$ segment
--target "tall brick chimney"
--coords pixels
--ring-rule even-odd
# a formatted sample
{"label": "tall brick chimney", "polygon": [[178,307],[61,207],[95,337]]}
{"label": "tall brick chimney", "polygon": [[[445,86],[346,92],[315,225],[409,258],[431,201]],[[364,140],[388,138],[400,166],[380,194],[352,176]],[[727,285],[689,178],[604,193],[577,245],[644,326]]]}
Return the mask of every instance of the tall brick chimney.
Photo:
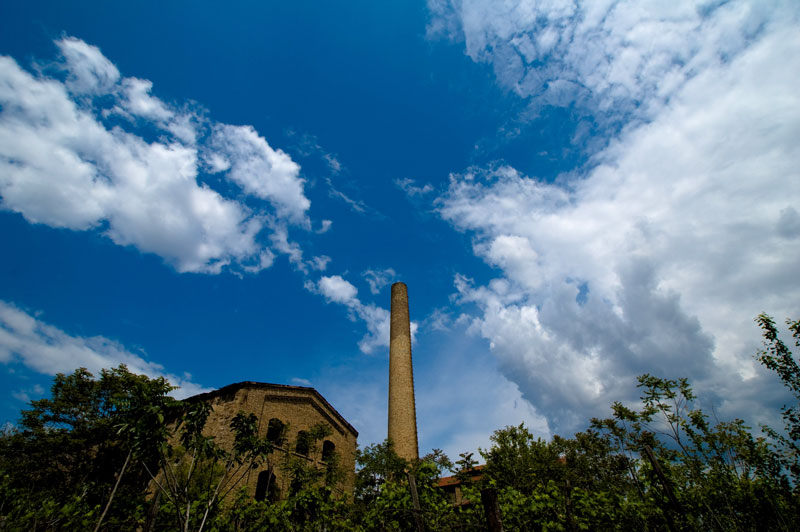
{"label": "tall brick chimney", "polygon": [[395,452],[401,457],[409,461],[418,460],[418,448],[411,348],[411,339],[407,287],[403,282],[393,283],[391,290],[390,353],[388,424],[388,438],[393,442]]}

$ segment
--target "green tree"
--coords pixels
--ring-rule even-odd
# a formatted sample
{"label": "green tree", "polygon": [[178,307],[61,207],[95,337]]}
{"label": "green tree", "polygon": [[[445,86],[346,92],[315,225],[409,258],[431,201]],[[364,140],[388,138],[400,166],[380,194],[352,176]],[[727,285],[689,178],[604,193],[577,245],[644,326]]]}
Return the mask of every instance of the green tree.
{"label": "green tree", "polygon": [[341,470],[339,457],[335,451],[324,456],[325,467],[320,468],[317,463],[316,458],[319,454],[321,443],[333,433],[331,427],[324,423],[318,423],[307,430],[298,433],[295,449],[302,449],[301,453],[284,453],[283,458],[282,468],[290,480],[290,494],[295,494],[305,488],[323,484],[331,488],[335,488],[345,476]]}
{"label": "green tree", "polygon": [[447,455],[440,449],[436,448],[424,456],[421,460],[427,462],[434,464],[438,472],[439,476],[444,476],[445,473],[451,471],[453,467],[453,463]]}
{"label": "green tree", "polygon": [[0,505],[8,529],[98,529],[105,524],[108,529],[133,528],[142,521],[148,477],[141,464],[153,459],[164,435],[158,429],[166,413],[175,407],[175,401],[166,395],[173,389],[166,380],[133,374],[123,364],[116,369],[102,370],[99,380],[82,367],[70,375],[59,374],[55,376],[50,398],[32,401],[28,410],[24,410],[17,429],[6,433],[0,438],[0,471],[4,479],[0,486]]}
{"label": "green tree", "polygon": [[356,453],[357,471],[355,483],[355,498],[365,504],[369,504],[381,494],[383,486],[393,479],[400,478],[410,465],[402,458],[397,455],[391,441],[387,439],[383,442],[370,445],[363,449],[357,449]]}
{"label": "green tree", "polygon": [[[769,444],[762,438],[755,438],[742,420],[712,422],[696,404],[694,392],[686,379],[671,380],[645,375],[639,377],[643,407],[638,413],[615,403],[613,419],[593,420],[593,427],[616,444],[618,452],[630,457],[638,450],[642,454],[629,470],[642,502],[640,506],[641,519],[654,526],[710,530],[757,530],[763,527],[772,530],[786,530],[798,508],[788,496],[787,484]],[[647,448],[652,452],[654,460],[647,459]]]}
{"label": "green tree", "polygon": [[488,450],[480,450],[486,462],[486,476],[499,486],[510,487],[522,493],[531,493],[542,484],[550,480],[563,481],[563,465],[559,460],[559,449],[540,438],[535,438],[524,424],[517,426],[511,426],[495,431],[490,438],[492,445]]}
{"label": "green tree", "polygon": [[[778,444],[780,461],[791,473],[795,489],[800,489],[800,369],[790,350],[780,338],[775,323],[771,317],[762,313],[755,319],[763,331],[764,343],[764,349],[758,352],[756,358],[766,367],[777,374],[782,383],[792,394],[794,398],[794,405],[784,405],[781,410],[784,421],[785,435],[770,427],[764,425],[763,430]],[[792,321],[787,319],[786,323],[794,338],[796,347],[800,347],[800,320]]]}
{"label": "green tree", "polygon": [[203,430],[212,409],[211,405],[203,401],[184,403],[184,410],[175,424],[175,430],[179,435],[180,446],[172,446],[170,438],[164,441],[159,450],[158,469],[147,468],[152,481],[165,500],[159,511],[163,524],[165,518],[174,520],[182,532],[193,530],[202,532],[211,516],[220,510],[222,501],[240,484],[250,470],[259,468],[273,451],[273,444],[265,437],[258,437],[258,418],[254,414],[238,413],[231,421],[230,428],[234,436],[232,448],[228,450],[216,443],[213,436],[204,435]]}

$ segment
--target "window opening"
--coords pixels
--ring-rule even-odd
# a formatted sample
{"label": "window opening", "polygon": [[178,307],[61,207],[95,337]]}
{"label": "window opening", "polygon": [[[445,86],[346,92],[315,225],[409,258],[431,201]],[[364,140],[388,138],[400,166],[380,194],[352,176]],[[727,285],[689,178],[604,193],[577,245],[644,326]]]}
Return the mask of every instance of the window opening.
{"label": "window opening", "polygon": [[296,441],[295,452],[304,456],[308,456],[310,451],[311,442],[311,438],[310,434],[306,431],[300,431],[298,432]]}
{"label": "window opening", "polygon": [[255,501],[261,501],[268,500],[270,503],[279,500],[279,491],[274,473],[268,470],[263,470],[258,476],[255,497]]}
{"label": "window opening", "polygon": [[282,441],[285,425],[282,421],[277,418],[273,418],[269,420],[267,435],[267,440],[275,444],[280,445]]}
{"label": "window opening", "polygon": [[324,440],[322,448],[322,461],[326,462],[332,459],[335,451],[335,444],[328,440]]}

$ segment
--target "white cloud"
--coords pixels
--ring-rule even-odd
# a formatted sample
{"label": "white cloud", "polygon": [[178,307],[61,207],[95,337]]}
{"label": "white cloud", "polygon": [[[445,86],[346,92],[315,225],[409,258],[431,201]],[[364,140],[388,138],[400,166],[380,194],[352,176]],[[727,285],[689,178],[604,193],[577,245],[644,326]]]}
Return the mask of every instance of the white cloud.
{"label": "white cloud", "polygon": [[[359,432],[358,439],[358,446],[362,448],[373,443],[381,442],[387,438],[387,428],[386,419],[388,390],[387,392],[388,371],[376,371],[370,367],[359,367],[359,371],[353,373],[352,366],[343,366],[336,369],[332,375],[326,375],[319,379],[315,379],[315,386]],[[358,387],[352,384],[358,382]]]}
{"label": "white cloud", "polygon": [[475,459],[479,460],[478,447],[486,449],[490,447],[490,436],[494,431],[510,425],[525,423],[538,437],[548,437],[550,433],[547,422],[522,395],[518,386],[498,372],[497,365],[483,345],[459,330],[461,334],[449,335],[445,346],[438,351],[428,351],[418,350],[415,355],[415,388],[418,424],[421,452],[428,452],[437,443],[455,461],[461,452],[473,452]]}
{"label": "white cloud", "polygon": [[27,403],[30,401],[30,397],[27,392],[28,391],[22,390],[17,390],[19,391],[12,392],[12,396],[16,399],[21,402]]}
{"label": "white cloud", "polygon": [[371,293],[375,295],[379,294],[383,288],[393,282],[397,274],[392,268],[387,268],[385,269],[377,270],[369,269],[363,272],[362,274],[369,285]]}
{"label": "white cloud", "polygon": [[26,403],[30,402],[32,398],[40,397],[44,395],[45,391],[40,385],[36,384],[29,388],[24,389],[15,391],[10,395],[19,401]]}
{"label": "white cloud", "polygon": [[[360,304],[356,309],[358,317],[364,321],[367,327],[368,332],[358,344],[360,349],[364,353],[369,354],[379,348],[385,347],[389,348],[390,330],[390,311],[372,304]],[[416,339],[418,328],[418,323],[413,320],[410,324],[410,329],[412,344],[416,343]]]}
{"label": "white cloud", "polygon": [[[157,254],[180,271],[218,273],[224,266],[239,265],[248,272],[270,266],[274,255],[258,237],[263,230],[273,230],[272,241],[279,243],[275,250],[299,261],[299,247],[288,240],[287,223],[311,228],[305,213],[309,207],[297,166],[283,151],[273,149],[251,127],[212,124],[208,145],[197,146],[199,117],[189,110],[177,111],[151,94],[151,81],[123,77],[98,48],[69,37],[57,42],[64,59],[57,66],[66,70],[66,82],[43,75],[35,76],[19,67],[13,59],[0,56],[0,194],[3,208],[21,213],[28,221],[77,230],[100,229],[118,245],[131,245],[144,252]],[[240,185],[245,192],[266,201],[253,209],[198,182],[200,153],[208,167]],[[165,133],[155,142],[136,134],[137,125],[148,124]],[[103,121],[113,113],[130,119],[129,127],[109,126]]]}
{"label": "white cloud", "polygon": [[326,178],[326,181],[329,187],[329,196],[345,202],[354,211],[361,214],[365,214],[369,208],[362,201],[353,199],[346,195],[346,194],[335,188],[330,178]]}
{"label": "white cloud", "polygon": [[[362,352],[368,354],[379,348],[389,346],[390,332],[390,312],[383,308],[369,303],[369,305],[361,305],[358,309],[358,316],[365,322],[368,332],[360,341],[358,345]],[[416,323],[411,323],[412,341],[416,332]]]}
{"label": "white cloud", "polygon": [[[731,45],[736,53],[725,61],[689,59],[697,68],[650,120],[628,128],[594,159],[591,170],[558,184],[543,182],[505,166],[452,176],[449,191],[439,199],[440,214],[457,228],[474,233],[474,253],[499,270],[501,277],[482,287],[460,276],[456,283],[462,303],[478,305],[479,313],[471,328],[489,341],[505,375],[519,385],[524,396],[557,427],[572,427],[612,401],[633,395],[634,376],[644,372],[692,378],[725,397],[736,398],[739,388],[763,389],[762,375],[752,359],[761,338],[752,320],[762,310],[780,317],[800,315],[796,270],[800,255],[795,205],[800,204],[797,182],[800,165],[800,63],[800,34],[796,25],[774,23],[756,41]],[[702,24],[724,24],[715,17],[728,16],[735,22],[728,33],[741,36],[741,3],[729,3]],[[737,407],[753,413],[760,407],[737,400]],[[731,401],[718,410],[739,415]],[[716,38],[727,32],[715,26]],[[501,33],[511,39],[516,32]]]}
{"label": "white cloud", "polygon": [[236,126],[225,124],[216,124],[213,129],[210,145],[213,150],[213,168],[223,167],[229,171],[228,177],[241,186],[246,193],[270,201],[276,206],[279,215],[297,223],[308,224],[305,213],[310,208],[310,201],[304,196],[303,185],[304,181],[299,178],[300,167],[284,151],[271,148],[264,138],[259,135],[252,126]]}
{"label": "white cloud", "polygon": [[[457,459],[460,452],[473,452],[478,460],[477,447],[489,447],[489,438],[493,431],[508,425],[518,425],[523,422],[538,436],[545,437],[550,434],[546,422],[521,395],[517,385],[504,378],[498,371],[496,361],[486,350],[482,342],[462,332],[445,336],[426,334],[414,349],[414,375],[418,433],[421,456],[435,447],[441,448],[453,459]],[[330,370],[315,381],[315,385],[359,431],[359,446],[364,446],[385,440],[387,433],[386,419],[388,388],[388,367],[385,362],[367,360],[363,365],[346,365]],[[360,386],[351,386],[353,381],[360,381]]]}
{"label": "white cloud", "polygon": [[634,115],[652,116],[689,80],[699,73],[729,61],[747,48],[751,41],[764,33],[773,21],[797,20],[797,4],[792,2],[737,1],[713,3],[695,0],[686,0],[669,3],[637,0],[580,2],[561,0],[542,2],[519,0],[428,0],[431,16],[428,32],[430,37],[445,37],[465,43],[467,54],[474,60],[491,64],[500,83],[531,101],[534,107],[577,105],[596,119],[618,121]]}
{"label": "white cloud", "polygon": [[316,232],[319,234],[323,234],[329,231],[332,225],[332,221],[327,219],[323,219],[320,227]]}
{"label": "white cloud", "polygon": [[313,270],[324,271],[327,267],[331,260],[330,256],[321,255],[323,256],[316,256],[312,258],[309,262],[309,264]]}
{"label": "white cloud", "polygon": [[342,165],[340,161],[333,155],[328,153],[324,153],[323,157],[326,162],[333,173],[337,174],[341,173],[342,169]]}
{"label": "white cloud", "polygon": [[130,115],[164,123],[174,118],[175,114],[159,99],[150,94],[153,85],[151,81],[134,78],[126,78],[122,81],[121,92],[123,96],[120,103],[119,112]]}
{"label": "white cloud", "polygon": [[337,274],[332,276],[323,276],[318,282],[318,287],[319,291],[328,301],[346,305],[351,307],[359,304],[357,297],[357,288]]}
{"label": "white cloud", "polygon": [[[115,341],[99,336],[85,338],[72,336],[57,328],[4,301],[0,301],[0,362],[7,364],[17,359],[32,370],[45,374],[70,373],[82,366],[97,376],[102,368],[112,368],[125,363],[130,371],[153,378],[162,376],[179,388],[171,393],[177,398],[183,398],[210,390],[191,381],[187,376],[179,377],[165,372],[162,365],[143,359],[140,355],[132,353]],[[26,398],[20,400],[29,400],[28,392],[41,393],[35,389],[24,392]]]}
{"label": "white cloud", "polygon": [[299,270],[304,273],[307,273],[308,268],[307,264],[303,261],[303,253],[298,243],[289,240],[288,228],[286,224],[278,220],[268,217],[267,222],[272,231],[270,238],[273,248],[280,253],[287,255],[290,262]]}
{"label": "white cloud", "polygon": [[68,74],[66,85],[73,94],[98,94],[107,93],[116,84],[120,77],[119,71],[101,52],[96,46],[90,45],[79,39],[67,37],[56,42],[63,56]]}
{"label": "white cloud", "polygon": [[[474,453],[473,459],[483,462],[479,449],[487,450],[492,447],[491,436],[495,431],[510,426],[517,426],[523,422],[536,437],[548,438],[551,434],[546,421],[524,398],[516,385],[505,378],[495,370],[476,371],[476,368],[464,367],[457,373],[450,373],[451,380],[457,379],[459,385],[457,390],[443,382],[433,398],[437,401],[428,404],[425,391],[421,391],[420,412],[421,423],[426,423],[427,413],[443,403],[438,401],[451,401],[453,407],[447,416],[441,412],[427,424],[427,431],[438,434],[442,439],[443,449],[453,461],[457,460],[460,453],[470,452]],[[486,390],[486,393],[478,394],[474,393],[475,389]]]}
{"label": "white cloud", "polygon": [[250,273],[256,273],[262,270],[267,269],[274,263],[275,255],[270,249],[263,249],[258,256],[258,260],[254,263],[242,265],[244,270]]}
{"label": "white cloud", "polygon": [[422,196],[431,193],[434,189],[432,185],[428,183],[421,187],[415,185],[415,180],[408,178],[394,180],[395,185],[406,193],[409,197]]}
{"label": "white cloud", "polygon": [[447,309],[442,308],[438,308],[433,310],[429,316],[424,319],[423,328],[433,330],[431,331],[446,332],[451,331],[455,320]]}
{"label": "white cloud", "polygon": [[[367,328],[367,333],[358,344],[361,351],[366,354],[372,353],[377,348],[389,346],[390,328],[390,311],[372,304],[364,304],[358,297],[357,287],[337,274],[332,276],[324,276],[315,284],[307,281],[305,288],[310,291],[323,295],[328,301],[346,306],[350,312],[351,320],[359,319],[363,321]],[[412,342],[415,342],[418,325],[415,321],[410,324],[412,338]]]}

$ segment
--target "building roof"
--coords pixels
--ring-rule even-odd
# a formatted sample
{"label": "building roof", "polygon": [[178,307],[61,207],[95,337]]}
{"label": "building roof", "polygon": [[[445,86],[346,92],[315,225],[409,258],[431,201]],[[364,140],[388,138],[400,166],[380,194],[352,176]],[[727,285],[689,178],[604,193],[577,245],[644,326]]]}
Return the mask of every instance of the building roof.
{"label": "building roof", "polygon": [[216,390],[192,396],[184,400],[187,401],[206,401],[216,397],[235,393],[241,389],[260,389],[278,391],[287,391],[300,392],[311,396],[315,398],[343,425],[357,437],[359,432],[315,389],[311,387],[278,384],[250,381],[243,381],[236,383],[230,384]]}
{"label": "building roof", "polygon": [[[455,476],[443,477],[439,478],[436,485],[441,488],[445,488],[451,486],[459,486],[462,484],[462,480],[458,476],[454,475]],[[469,476],[469,481],[474,482],[478,481],[482,478],[483,470],[486,465],[478,465],[464,472]]]}

